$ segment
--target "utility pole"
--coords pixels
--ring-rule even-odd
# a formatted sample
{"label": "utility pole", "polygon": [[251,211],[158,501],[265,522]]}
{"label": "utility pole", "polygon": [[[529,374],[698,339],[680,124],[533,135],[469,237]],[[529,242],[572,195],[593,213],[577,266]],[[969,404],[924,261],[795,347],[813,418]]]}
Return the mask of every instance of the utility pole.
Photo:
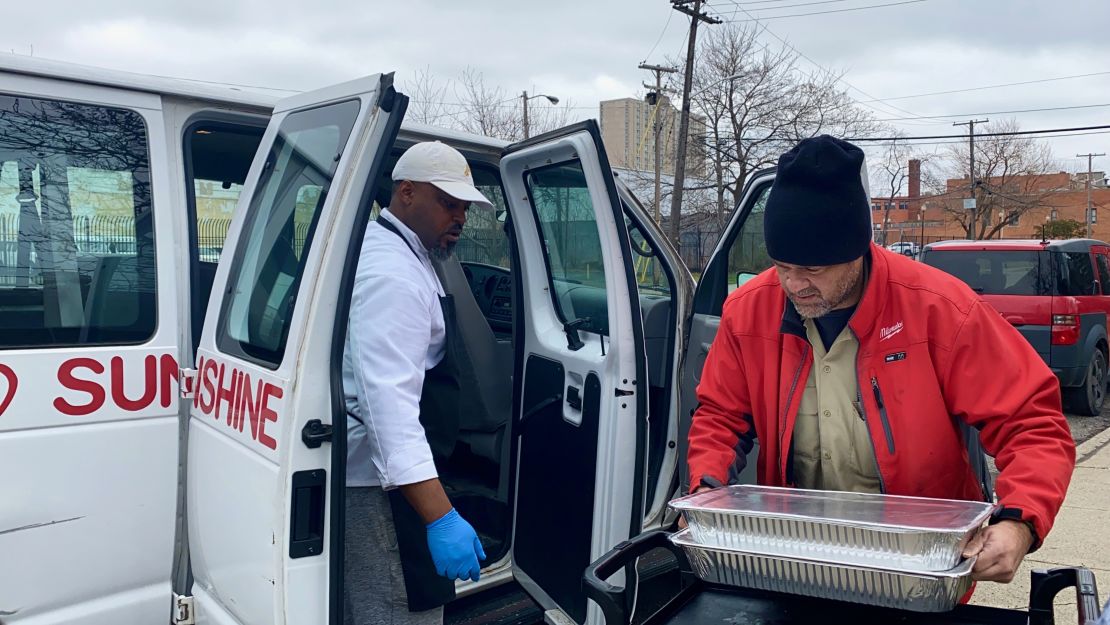
{"label": "utility pole", "polygon": [[525,139],[529,138],[530,133],[529,124],[528,104],[529,98],[527,91],[522,91],[523,113],[522,119],[523,123],[523,135]]}
{"label": "utility pole", "polygon": [[667,73],[675,73],[679,70],[673,68],[647,64],[646,62],[640,64],[637,68],[654,72],[655,76],[655,87],[645,84],[644,86],[650,89],[654,89],[654,146],[654,159],[655,191],[653,216],[657,224],[661,225],[661,166],[662,156],[661,133],[663,126],[663,121],[660,112],[663,100],[662,74]]}
{"label": "utility pole", "polygon": [[970,224],[970,238],[975,239],[979,238],[976,232],[976,217],[978,209],[975,192],[977,185],[975,175],[974,129],[976,124],[990,123],[988,118],[981,120],[970,120],[966,122],[953,123],[953,126],[969,126],[969,132],[970,174],[971,209]]}
{"label": "utility pole", "polygon": [[1086,224],[1086,237],[1090,239],[1092,235],[1093,217],[1093,208],[1091,195],[1092,181],[1092,158],[1097,157],[1105,156],[1104,153],[1090,153],[1086,154],[1080,154],[1076,156],[1080,158],[1085,157],[1088,159],[1088,173],[1086,181],[1087,203],[1085,220]]}
{"label": "utility pole", "polygon": [[691,22],[686,59],[679,132],[676,142],[676,149],[674,179],[674,187],[672,197],[670,236],[676,247],[681,250],[680,236],[681,228],[681,208],[685,178],[687,144],[690,110],[690,100],[696,49],[696,36],[699,23],[704,21],[708,24],[718,24],[722,22],[701,11],[703,0],[671,0],[672,8],[691,17]]}

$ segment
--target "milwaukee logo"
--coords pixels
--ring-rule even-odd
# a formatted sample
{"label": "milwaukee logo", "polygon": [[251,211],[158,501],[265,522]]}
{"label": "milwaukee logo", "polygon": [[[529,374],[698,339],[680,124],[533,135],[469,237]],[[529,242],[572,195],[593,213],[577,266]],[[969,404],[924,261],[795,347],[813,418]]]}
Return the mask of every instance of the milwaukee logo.
{"label": "milwaukee logo", "polygon": [[899,321],[899,322],[889,327],[882,328],[880,331],[880,341],[884,341],[901,332],[904,326],[903,322]]}

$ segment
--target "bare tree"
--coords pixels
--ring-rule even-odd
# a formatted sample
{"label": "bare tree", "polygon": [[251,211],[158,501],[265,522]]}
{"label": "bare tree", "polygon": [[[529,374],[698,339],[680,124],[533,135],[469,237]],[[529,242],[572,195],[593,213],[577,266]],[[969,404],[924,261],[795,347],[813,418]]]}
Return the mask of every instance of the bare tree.
{"label": "bare tree", "polygon": [[[1050,206],[1052,194],[1065,189],[1053,189],[1049,172],[1058,171],[1057,164],[1048,145],[1030,137],[1009,135],[976,138],[975,147],[975,188],[971,189],[968,173],[971,169],[969,145],[965,143],[950,145],[947,151],[948,160],[952,163],[944,208],[964,230],[969,239],[988,239],[999,235],[1003,228],[1018,221],[1022,215],[1034,209]],[[1021,126],[1013,119],[991,124],[988,132],[1017,132]],[[970,211],[963,208],[962,198],[967,197],[970,191],[976,200],[976,208]]]}
{"label": "bare tree", "polygon": [[406,117],[418,123],[430,125],[442,125],[453,122],[449,109],[450,105],[446,97],[448,84],[442,82],[431,73],[429,67],[418,70],[412,80],[406,82],[406,90],[410,95],[410,103],[406,113]]}
{"label": "bare tree", "polygon": [[802,139],[824,133],[842,136],[860,136],[873,133],[878,127],[871,115],[858,106],[839,86],[839,75],[827,72],[806,73],[797,68],[798,54],[788,46],[773,48],[758,42],[758,27],[742,24],[729,24],[709,29],[699,46],[697,67],[693,82],[692,111],[705,119],[707,134],[703,139],[710,177],[716,193],[716,209],[722,222],[741,198],[745,179],[754,171],[775,164],[778,156]]}
{"label": "bare tree", "polygon": [[[456,118],[456,124],[465,131],[515,142],[524,138],[522,97],[508,94],[501,86],[488,86],[481,71],[467,67],[460,79],[456,95],[460,101],[460,113]],[[567,102],[562,106],[531,106],[529,110],[530,134],[535,135],[567,125],[570,118],[571,103]]]}
{"label": "bare tree", "polygon": [[[909,160],[915,156],[913,147],[897,138],[884,146],[883,156],[875,172],[877,188],[882,194],[875,194],[879,197],[885,197],[882,223],[881,228],[881,245],[886,245],[891,211],[894,206],[896,198],[902,194],[909,175]],[[904,134],[897,131],[896,136],[900,138]]]}

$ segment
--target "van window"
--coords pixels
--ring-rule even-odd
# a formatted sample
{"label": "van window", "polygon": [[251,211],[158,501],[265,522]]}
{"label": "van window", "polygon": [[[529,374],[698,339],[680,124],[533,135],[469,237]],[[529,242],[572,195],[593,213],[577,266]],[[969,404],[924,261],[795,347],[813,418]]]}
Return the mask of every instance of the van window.
{"label": "van window", "polygon": [[1053,277],[1053,264],[1050,252],[1034,250],[934,250],[925,255],[924,262],[960,279],[979,294],[994,295],[1053,295],[1056,290]]}
{"label": "van window", "polygon": [[183,137],[186,191],[191,219],[195,228],[191,245],[192,276],[191,319],[194,351],[198,345],[218,263],[222,254],[228,230],[248,172],[264,131],[264,126],[247,123],[201,121],[188,126]]}
{"label": "van window", "polygon": [[744,283],[772,266],[772,261],[767,253],[763,229],[765,208],[771,185],[764,185],[742,227],[732,240],[728,257],[729,293]]}
{"label": "van window", "polygon": [[228,298],[223,305],[219,343],[224,352],[275,368],[281,363],[296,302],[296,295],[315,224],[325,200],[337,166],[359,112],[359,101],[354,100],[291,113],[282,121],[249,206],[249,219],[230,273]]}
{"label": "van window", "polygon": [[157,325],[155,248],[146,127],[142,116],[131,110],[23,97],[0,96],[0,348],[138,343],[151,338]]}
{"label": "van window", "polygon": [[467,215],[467,223],[463,231],[462,236],[455,249],[455,254],[461,262],[476,262],[511,269],[509,241],[505,228],[505,220],[507,213],[507,206],[497,170],[473,165],[472,172],[475,185],[493,205],[493,210],[472,205]]}
{"label": "van window", "polygon": [[526,185],[541,231],[542,243],[552,283],[552,295],[557,312],[564,323],[582,319],[589,319],[580,326],[582,330],[607,334],[608,318],[605,276],[600,239],[596,222],[594,208],[581,163],[574,161],[531,170],[525,176]]}

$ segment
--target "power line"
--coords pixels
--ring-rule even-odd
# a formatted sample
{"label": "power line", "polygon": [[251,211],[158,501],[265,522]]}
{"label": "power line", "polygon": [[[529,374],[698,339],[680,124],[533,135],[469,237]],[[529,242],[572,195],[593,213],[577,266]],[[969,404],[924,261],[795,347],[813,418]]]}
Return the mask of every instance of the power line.
{"label": "power line", "polygon": [[667,20],[664,27],[657,40],[649,52],[644,58],[644,64],[648,60],[655,51],[665,35],[674,15],[674,11],[669,11]]}
{"label": "power line", "polygon": [[1004,111],[982,112],[945,115],[902,117],[877,119],[873,121],[899,121],[913,119],[951,119],[984,115],[999,115],[1038,112],[1049,112],[1054,111],[1098,108],[1110,106],[1110,103],[1056,107],[1010,110]]}
{"label": "power line", "polygon": [[770,16],[758,18],[753,17],[749,19],[729,21],[729,23],[740,23],[764,20],[770,20],[830,14],[900,6],[925,2],[930,0],[902,0],[904,1],[891,3],[822,11],[811,12],[796,14],[776,16]]}
{"label": "power line", "polygon": [[844,2],[851,0],[821,0],[819,1],[796,4],[752,9],[754,11],[768,11],[781,10],[804,6],[820,5]]}
{"label": "power line", "polygon": [[[762,31],[768,33],[785,46],[822,71],[830,75],[836,75],[778,35],[747,10],[736,0],[728,0],[740,11],[751,18],[761,27]],[[837,80],[853,90],[876,102],[881,100],[848,82],[844,77],[838,75]],[[914,112],[894,105],[883,103],[885,107],[910,115],[919,115]],[[889,114],[889,112],[852,98],[857,103],[881,113]]]}
{"label": "power line", "polygon": [[1092,77],[1110,74],[1109,71],[1084,74],[1040,79],[1008,83],[990,85],[918,94],[875,99],[870,101],[879,102],[884,102],[922,97],[960,93],[999,88],[1065,80]]}
{"label": "power line", "polygon": [[[975,134],[977,138],[1031,135],[1042,135],[1056,133],[1066,133],[1096,130],[1110,130],[1110,124],[1080,127],[1045,129],[1016,131],[1004,131]],[[844,139],[855,142],[880,142],[943,139],[966,139],[967,135],[960,134],[956,135],[951,134],[947,135],[938,135],[907,137],[859,137]]]}

